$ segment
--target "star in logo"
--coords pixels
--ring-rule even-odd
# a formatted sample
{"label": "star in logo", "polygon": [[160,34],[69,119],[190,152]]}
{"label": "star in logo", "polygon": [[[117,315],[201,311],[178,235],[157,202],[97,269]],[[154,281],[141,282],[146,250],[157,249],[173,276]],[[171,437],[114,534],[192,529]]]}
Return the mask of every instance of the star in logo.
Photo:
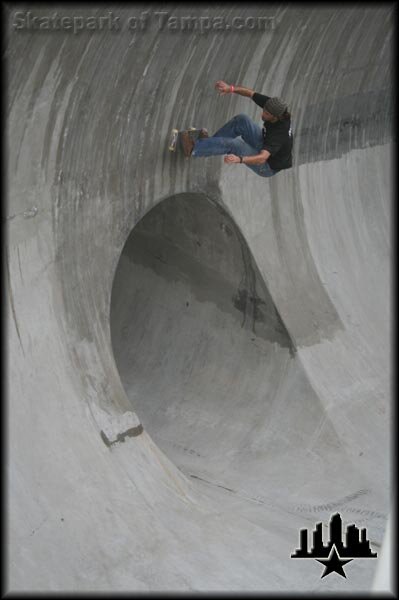
{"label": "star in logo", "polygon": [[326,567],[321,577],[322,578],[333,572],[335,572],[342,576],[346,578],[346,575],[342,567],[353,559],[346,560],[342,560],[339,555],[335,546],[333,545],[327,560],[315,559]]}

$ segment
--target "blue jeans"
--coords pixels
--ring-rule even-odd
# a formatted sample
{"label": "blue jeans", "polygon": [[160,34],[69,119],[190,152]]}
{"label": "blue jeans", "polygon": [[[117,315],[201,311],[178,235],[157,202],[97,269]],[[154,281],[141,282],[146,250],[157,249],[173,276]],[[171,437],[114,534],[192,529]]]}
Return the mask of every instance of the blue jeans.
{"label": "blue jeans", "polygon": [[[238,114],[232,119],[218,130],[212,137],[199,139],[195,143],[191,156],[194,157],[205,157],[219,155],[234,154],[240,156],[258,155],[263,147],[263,141],[262,128],[251,120],[246,114]],[[245,165],[257,174],[263,177],[269,177],[275,174],[267,162],[260,165]]]}

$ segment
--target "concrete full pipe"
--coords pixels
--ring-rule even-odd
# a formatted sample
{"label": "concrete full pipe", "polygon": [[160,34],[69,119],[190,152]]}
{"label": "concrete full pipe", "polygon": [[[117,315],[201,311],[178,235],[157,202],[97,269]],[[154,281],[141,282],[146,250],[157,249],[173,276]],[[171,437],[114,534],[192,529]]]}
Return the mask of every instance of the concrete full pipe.
{"label": "concrete full pipe", "polygon": [[[390,459],[391,193],[393,7],[384,3],[374,6],[226,5],[113,5],[108,8],[24,5],[6,9],[7,119],[7,242],[6,247],[8,418],[8,590],[16,591],[359,591],[371,589],[378,560],[354,560],[345,566],[346,578],[334,573],[321,579],[323,566],[314,560],[292,560],[301,530],[322,522],[325,537],[330,516],[338,511],[344,523],[366,528],[372,551],[380,552],[391,503]],[[286,99],[293,115],[294,167],[266,180],[240,165],[225,165],[221,157],[189,159],[167,152],[170,128],[207,127],[211,134],[235,114],[245,113],[260,123],[260,109],[250,100],[236,96],[218,97],[213,86],[218,78]],[[55,14],[97,20],[110,14],[119,27],[39,29],[37,18]],[[217,19],[246,25],[240,29],[186,29],[186,17]],[[263,31],[253,26],[259,16],[269,18]]]}

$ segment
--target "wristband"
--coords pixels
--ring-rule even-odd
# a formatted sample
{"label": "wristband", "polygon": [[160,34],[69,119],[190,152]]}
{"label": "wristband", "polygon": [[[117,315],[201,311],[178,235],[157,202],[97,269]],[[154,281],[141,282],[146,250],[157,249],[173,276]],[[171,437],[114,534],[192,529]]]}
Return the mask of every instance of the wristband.
{"label": "wristband", "polygon": [[242,156],[238,157],[240,158],[240,163],[243,163],[243,157]]}
{"label": "wristband", "polygon": [[234,85],[230,85],[230,93],[234,93],[235,90]]}

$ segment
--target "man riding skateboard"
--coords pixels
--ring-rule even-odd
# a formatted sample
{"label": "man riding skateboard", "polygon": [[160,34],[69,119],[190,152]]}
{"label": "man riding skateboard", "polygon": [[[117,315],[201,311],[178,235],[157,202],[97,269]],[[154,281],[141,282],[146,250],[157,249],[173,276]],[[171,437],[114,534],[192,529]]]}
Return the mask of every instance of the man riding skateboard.
{"label": "man riding skateboard", "polygon": [[267,96],[245,87],[230,85],[222,81],[217,81],[215,85],[216,90],[222,95],[235,93],[252,99],[259,106],[263,109],[261,117],[264,123],[263,129],[244,114],[238,114],[221,128],[211,137],[207,137],[207,131],[202,129],[200,135],[197,130],[181,132],[181,140],[185,156],[190,157],[205,157],[217,155],[225,155],[224,162],[228,164],[244,164],[261,177],[269,177],[284,169],[290,168],[292,164],[292,150],[293,140],[291,126],[291,116],[285,102],[280,98]]}

